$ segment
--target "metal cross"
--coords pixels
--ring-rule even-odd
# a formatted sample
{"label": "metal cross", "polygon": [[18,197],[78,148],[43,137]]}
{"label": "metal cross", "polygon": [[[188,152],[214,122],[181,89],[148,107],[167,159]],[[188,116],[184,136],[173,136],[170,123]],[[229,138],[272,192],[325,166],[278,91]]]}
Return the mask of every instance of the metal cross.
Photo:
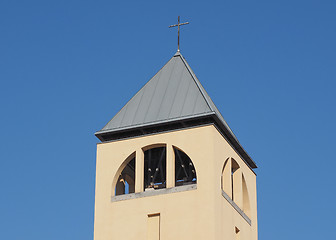
{"label": "metal cross", "polygon": [[181,44],[179,44],[180,40],[179,42],[180,36],[180,26],[183,25],[189,24],[189,22],[181,23],[180,22],[180,16],[178,16],[178,24],[168,26],[170,27],[168,28],[175,27],[177,26],[178,28],[178,51],[180,51],[180,49],[179,45]]}

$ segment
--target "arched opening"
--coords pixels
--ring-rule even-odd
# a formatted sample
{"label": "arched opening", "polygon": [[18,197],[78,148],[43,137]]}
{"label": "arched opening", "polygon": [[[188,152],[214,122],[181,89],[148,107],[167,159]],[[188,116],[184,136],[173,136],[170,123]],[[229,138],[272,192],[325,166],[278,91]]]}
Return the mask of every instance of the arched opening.
{"label": "arched opening", "polygon": [[186,154],[182,151],[175,147],[174,146],[175,162],[175,186],[179,186],[191,184],[195,184],[197,182],[197,178],[196,171],[192,162],[188,155]]}
{"label": "arched opening", "polygon": [[242,202],[242,175],[240,167],[238,163],[232,158],[227,158],[224,164],[224,166],[222,171],[221,182],[222,190],[239,206],[241,206]]}
{"label": "arched opening", "polygon": [[166,148],[167,147],[164,146],[160,147],[156,147],[148,149],[144,151],[144,190],[148,191],[149,190],[157,189],[161,189],[166,187]]}
{"label": "arched opening", "polygon": [[244,175],[242,175],[242,180],[243,196],[243,210],[247,216],[250,216],[250,204],[248,191],[246,181]]}
{"label": "arched opening", "polygon": [[135,156],[134,156],[130,158],[128,162],[122,170],[117,180],[115,187],[115,195],[121,195],[125,194],[134,193],[135,191]]}
{"label": "arched opening", "polygon": [[[139,152],[133,152],[122,164],[119,168],[112,182],[112,196],[116,196],[131,193],[135,193],[135,179],[136,171],[144,171],[139,173],[139,179],[144,185],[137,183],[139,188],[143,188],[144,191],[147,191],[165,188],[167,187],[167,170],[169,175],[168,179],[170,183],[169,187],[180,186],[197,183],[197,175],[193,163],[187,154],[178,148],[171,145],[167,154],[167,145],[164,143],[158,143],[143,147]],[[136,164],[139,164],[139,169],[136,170]],[[168,160],[169,165],[166,164]],[[135,157],[137,153],[137,158]],[[167,158],[168,155],[169,161]]]}

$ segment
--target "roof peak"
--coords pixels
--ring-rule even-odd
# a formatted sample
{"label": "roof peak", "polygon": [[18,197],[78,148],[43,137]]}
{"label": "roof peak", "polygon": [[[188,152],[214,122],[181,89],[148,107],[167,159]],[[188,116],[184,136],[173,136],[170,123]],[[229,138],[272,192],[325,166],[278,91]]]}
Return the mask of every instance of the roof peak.
{"label": "roof peak", "polygon": [[105,126],[102,130],[96,132],[96,136],[103,141],[108,141],[124,135],[133,132],[139,135],[143,134],[150,128],[154,128],[158,131],[163,131],[167,126],[171,127],[174,123],[177,129],[187,125],[192,121],[198,125],[204,124],[204,119],[215,123],[228,140],[241,152],[244,157],[252,161],[250,167],[255,168],[255,164],[242,148],[234,134],[209,96],[182,55],[178,50],[173,57],[147,82]]}

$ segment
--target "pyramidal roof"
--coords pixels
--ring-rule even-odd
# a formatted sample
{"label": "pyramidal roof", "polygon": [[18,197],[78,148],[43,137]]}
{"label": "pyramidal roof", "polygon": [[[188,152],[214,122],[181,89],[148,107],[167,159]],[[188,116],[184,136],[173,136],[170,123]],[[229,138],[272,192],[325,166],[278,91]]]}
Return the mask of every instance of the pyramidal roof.
{"label": "pyramidal roof", "polygon": [[131,99],[106,125],[103,129],[94,134],[102,141],[106,141],[150,133],[170,130],[180,128],[211,123],[215,123],[217,127],[250,167],[256,169],[256,165],[242,147],[215,105],[197,78],[180,52],[178,51],[153,78],[148,81]]}

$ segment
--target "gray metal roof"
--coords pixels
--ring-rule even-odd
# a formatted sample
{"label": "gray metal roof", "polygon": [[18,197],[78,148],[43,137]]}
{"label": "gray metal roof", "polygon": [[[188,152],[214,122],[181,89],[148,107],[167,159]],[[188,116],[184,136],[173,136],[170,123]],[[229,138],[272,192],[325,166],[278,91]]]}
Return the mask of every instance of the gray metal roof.
{"label": "gray metal roof", "polygon": [[99,136],[104,134],[123,131],[127,131],[134,128],[142,128],[154,125],[166,124],[172,122],[198,118],[206,116],[213,116],[218,124],[219,128],[223,130],[227,138],[234,145],[238,145],[238,152],[242,150],[244,157],[251,160],[251,166],[253,169],[256,165],[240,145],[237,139],[213,102],[197,78],[180,52],[178,51],[155,76],[146,83],[131,99],[106,125],[102,130],[96,132],[96,136],[102,140]]}

